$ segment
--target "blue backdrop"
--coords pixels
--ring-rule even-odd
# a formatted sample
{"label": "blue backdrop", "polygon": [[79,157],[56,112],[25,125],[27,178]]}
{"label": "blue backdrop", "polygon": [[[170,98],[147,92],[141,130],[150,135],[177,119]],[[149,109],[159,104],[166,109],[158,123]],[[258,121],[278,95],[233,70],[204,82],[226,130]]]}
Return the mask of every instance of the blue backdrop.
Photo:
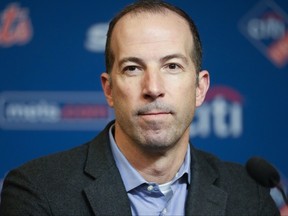
{"label": "blue backdrop", "polygon": [[[113,118],[113,112],[106,104],[100,84],[100,74],[105,71],[103,54],[107,25],[112,16],[130,1],[119,1],[107,0],[102,2],[87,0],[59,1],[55,0],[45,1],[17,1],[1,0],[0,7],[0,176],[1,182],[9,170],[31,159],[70,148],[90,140]],[[254,0],[246,1],[238,0],[230,1],[190,0],[168,1],[174,3],[186,10],[196,22],[202,39],[204,54],[203,68],[211,73],[211,87],[205,103],[197,112],[191,128],[191,142],[197,147],[213,153],[224,159],[244,164],[251,157],[257,155],[265,158],[273,164],[280,172],[283,184],[287,187],[288,168],[287,151],[288,138],[287,134],[288,110],[287,94],[288,90],[288,2],[284,0]],[[280,209],[283,205],[283,201],[278,193],[271,191]]]}

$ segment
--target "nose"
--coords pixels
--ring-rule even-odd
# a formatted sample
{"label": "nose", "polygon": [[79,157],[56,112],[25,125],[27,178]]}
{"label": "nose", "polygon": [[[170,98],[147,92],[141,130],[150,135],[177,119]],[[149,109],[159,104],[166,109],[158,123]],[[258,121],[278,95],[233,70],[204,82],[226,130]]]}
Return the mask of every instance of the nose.
{"label": "nose", "polygon": [[164,97],[165,93],[164,82],[163,78],[160,72],[156,70],[149,70],[145,71],[143,81],[143,95],[145,99],[155,100],[156,99],[160,97]]}

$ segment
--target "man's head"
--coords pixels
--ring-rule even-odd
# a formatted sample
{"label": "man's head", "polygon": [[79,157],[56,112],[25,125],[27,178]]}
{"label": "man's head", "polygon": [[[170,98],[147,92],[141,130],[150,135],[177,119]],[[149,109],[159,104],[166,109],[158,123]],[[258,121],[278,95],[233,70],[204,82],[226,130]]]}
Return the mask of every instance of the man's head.
{"label": "man's head", "polygon": [[181,9],[175,6],[159,0],[140,0],[126,7],[115,16],[110,23],[107,35],[106,47],[105,51],[106,71],[107,73],[111,73],[115,57],[113,51],[111,47],[111,40],[113,31],[116,24],[122,17],[128,14],[134,14],[146,12],[153,13],[163,13],[167,10],[173,11],[186,20],[191,32],[191,37],[193,38],[194,46],[191,52],[191,57],[195,65],[197,74],[201,71],[202,57],[202,49],[201,42],[197,28],[193,21],[187,13]]}
{"label": "man's head", "polygon": [[[157,2],[153,3],[137,3],[141,5],[159,5],[157,6],[146,6],[144,11],[143,6],[135,11],[128,8],[130,12],[120,16],[108,34],[109,40],[107,47],[108,65],[109,71],[101,75],[102,86],[108,103],[115,111],[115,140],[128,152],[131,148],[135,152],[140,150],[164,152],[168,149],[179,148],[179,143],[185,146],[189,141],[189,128],[196,108],[202,104],[209,86],[209,75],[207,71],[199,71],[200,64],[195,56],[195,47],[200,48],[200,40],[196,40],[198,45],[195,45],[195,40],[191,33],[191,25],[182,15],[166,7],[159,6],[167,4]],[[113,60],[109,64],[110,54]]]}

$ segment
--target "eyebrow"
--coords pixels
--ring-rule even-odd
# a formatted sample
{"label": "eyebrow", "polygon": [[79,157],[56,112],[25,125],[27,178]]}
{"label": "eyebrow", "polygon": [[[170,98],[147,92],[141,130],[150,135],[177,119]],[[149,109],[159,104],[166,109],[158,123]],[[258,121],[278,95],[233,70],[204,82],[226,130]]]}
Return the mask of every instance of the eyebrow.
{"label": "eyebrow", "polygon": [[120,66],[127,62],[133,62],[140,65],[145,65],[144,61],[142,59],[135,57],[128,57],[121,59],[119,62],[119,66]]}
{"label": "eyebrow", "polygon": [[185,55],[179,54],[172,54],[167,56],[166,56],[162,58],[161,57],[161,62],[165,62],[170,60],[171,59],[175,59],[173,58],[180,59],[186,64],[188,64],[188,60],[187,57],[183,56]]}

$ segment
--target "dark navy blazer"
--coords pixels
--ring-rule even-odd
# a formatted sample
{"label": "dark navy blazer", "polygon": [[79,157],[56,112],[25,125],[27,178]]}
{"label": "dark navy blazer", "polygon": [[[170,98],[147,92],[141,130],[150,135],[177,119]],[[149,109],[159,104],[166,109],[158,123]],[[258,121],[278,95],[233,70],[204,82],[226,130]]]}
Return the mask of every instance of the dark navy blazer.
{"label": "dark navy blazer", "polygon": [[[111,122],[95,139],[90,142],[67,151],[40,158],[29,162],[18,168],[11,171],[7,176],[3,185],[0,216],[13,215],[34,215],[38,216],[51,215],[60,216],[67,215],[71,216],[90,215],[131,215],[129,200],[111,152],[108,133]],[[221,161],[214,156],[191,147],[192,160],[191,164],[192,174],[191,184],[188,188],[188,196],[186,202],[186,215],[230,215],[237,216],[244,215],[279,215],[279,212],[267,189],[256,184],[247,174],[244,168],[240,165]]]}

